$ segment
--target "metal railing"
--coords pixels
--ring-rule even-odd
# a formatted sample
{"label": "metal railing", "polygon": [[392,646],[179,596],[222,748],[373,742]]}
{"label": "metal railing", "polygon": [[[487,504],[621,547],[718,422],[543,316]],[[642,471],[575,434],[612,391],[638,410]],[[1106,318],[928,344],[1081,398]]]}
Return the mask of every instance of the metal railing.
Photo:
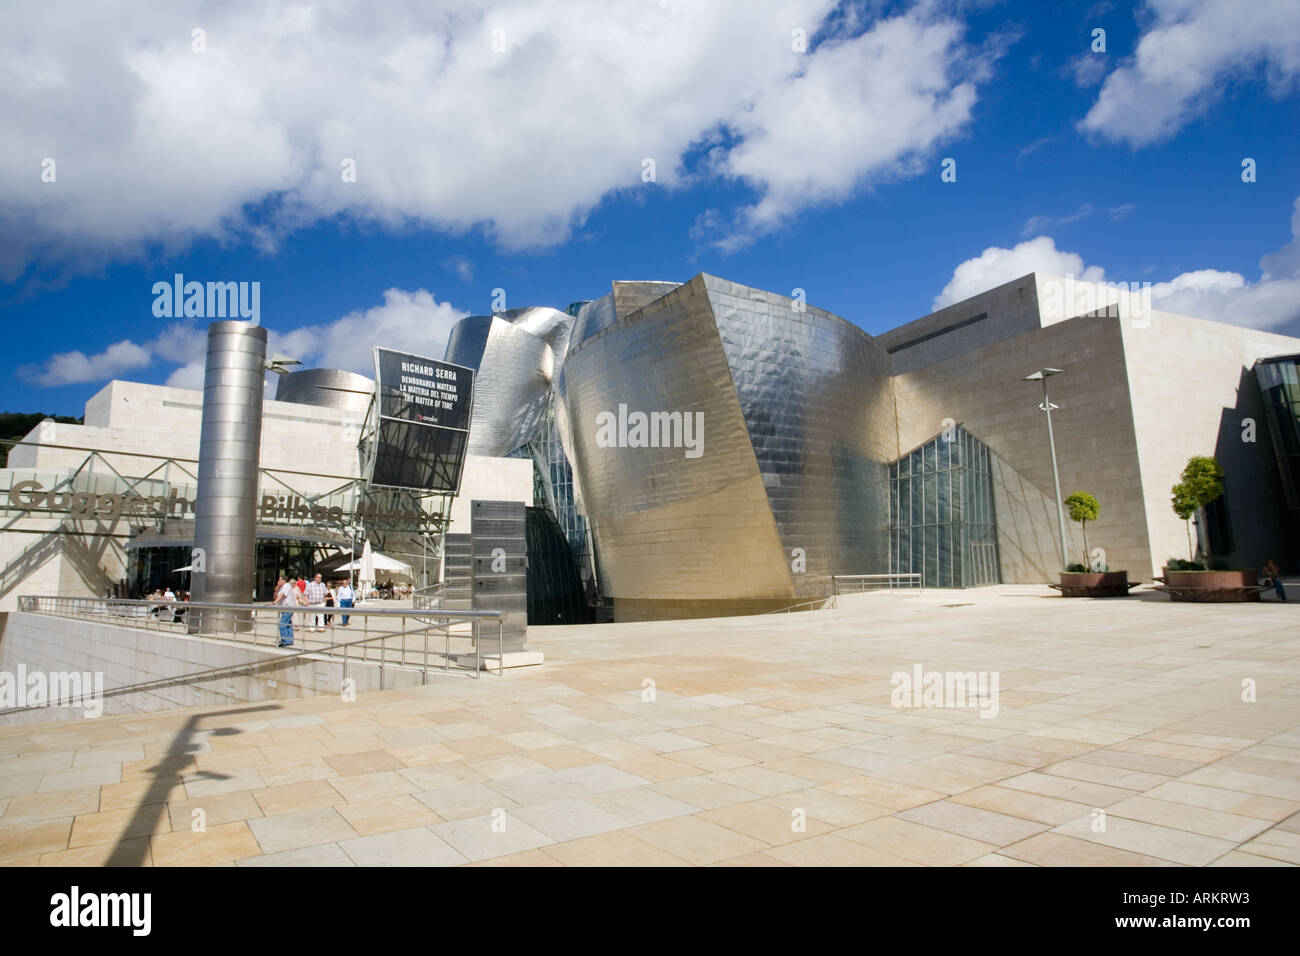
{"label": "metal railing", "polygon": [[869,586],[876,582],[880,582],[890,589],[894,588],[894,582],[904,580],[915,583],[908,584],[909,589],[924,590],[923,575],[919,573],[889,573],[891,574],[832,575],[832,594],[835,595],[860,592],[877,589]]}
{"label": "metal railing", "polygon": [[445,582],[436,582],[436,583],[415,589],[411,597],[413,607],[419,609],[437,609],[442,607],[443,594],[445,587]]}
{"label": "metal railing", "polygon": [[[294,656],[315,655],[342,659],[345,668],[350,661],[379,664],[382,684],[384,667],[389,663],[420,668],[426,684],[431,657],[442,657],[442,671],[449,672],[453,658],[470,653],[452,654],[452,640],[472,643],[475,679],[482,668],[481,639],[483,622],[497,622],[497,676],[504,676],[503,631],[504,612],[492,610],[445,610],[429,608],[380,609],[376,608],[257,604],[159,601],[37,595],[18,597],[19,611],[224,641],[280,650],[280,626],[293,628],[294,643],[282,648]],[[361,637],[351,638],[351,620],[354,616],[362,620]],[[452,633],[452,623],[470,625],[467,633]],[[217,611],[221,614],[194,615],[195,611]],[[442,650],[438,650],[432,639],[441,636]],[[312,633],[328,634],[319,640],[306,636]],[[284,614],[290,615],[290,624],[280,624]],[[216,622],[227,622],[228,628],[210,626]],[[198,626],[191,633],[191,620]]]}
{"label": "metal railing", "polygon": [[788,613],[806,608],[813,607],[820,609],[828,609],[833,606],[834,600],[834,595],[830,595],[812,600],[784,607],[769,610],[761,613],[767,615],[779,613]]}

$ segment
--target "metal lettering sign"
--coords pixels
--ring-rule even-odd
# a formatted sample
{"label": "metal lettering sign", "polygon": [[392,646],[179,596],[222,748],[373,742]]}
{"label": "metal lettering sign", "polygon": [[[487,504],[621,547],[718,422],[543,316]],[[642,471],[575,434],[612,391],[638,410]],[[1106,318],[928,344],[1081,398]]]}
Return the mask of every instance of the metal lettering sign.
{"label": "metal lettering sign", "polygon": [[458,493],[462,475],[473,404],[474,369],[412,354],[376,347],[374,351],[376,378],[376,424],[367,480],[371,486],[414,490],[423,493]]}

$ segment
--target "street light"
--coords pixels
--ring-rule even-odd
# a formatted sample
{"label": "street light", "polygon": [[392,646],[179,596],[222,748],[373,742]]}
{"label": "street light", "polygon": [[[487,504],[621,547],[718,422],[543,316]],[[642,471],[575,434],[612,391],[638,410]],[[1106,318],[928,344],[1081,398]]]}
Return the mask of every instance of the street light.
{"label": "street light", "polygon": [[1039,406],[1046,414],[1049,443],[1058,515],[1058,525],[1061,553],[1061,570],[1064,571],[1068,565],[1066,545],[1064,507],[1062,498],[1052,424],[1051,411],[1059,407],[1051,403],[1048,394],[1047,379],[1054,375],[1060,374],[1063,370],[1052,368],[1044,368],[1025,377],[1022,381],[1041,381],[1043,388],[1043,402]]}

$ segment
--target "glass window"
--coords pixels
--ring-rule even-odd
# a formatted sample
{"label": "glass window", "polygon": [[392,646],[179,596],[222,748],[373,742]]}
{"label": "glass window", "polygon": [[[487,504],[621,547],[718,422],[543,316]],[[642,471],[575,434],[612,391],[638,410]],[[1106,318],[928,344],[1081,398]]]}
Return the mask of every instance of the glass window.
{"label": "glass window", "polygon": [[997,556],[996,531],[992,493],[991,458],[985,446],[959,426],[953,442],[944,441],[942,434],[890,465],[891,495],[891,570],[895,573],[922,573],[927,587],[960,587],[997,583],[1000,579]]}

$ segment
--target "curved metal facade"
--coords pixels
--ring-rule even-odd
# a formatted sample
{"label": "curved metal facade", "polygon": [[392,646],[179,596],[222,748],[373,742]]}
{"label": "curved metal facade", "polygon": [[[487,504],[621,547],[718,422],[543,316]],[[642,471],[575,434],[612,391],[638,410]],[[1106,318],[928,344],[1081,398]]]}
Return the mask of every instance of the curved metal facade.
{"label": "curved metal facade", "polygon": [[555,373],[567,347],[574,320],[572,316],[551,308],[522,308],[496,315],[467,317],[456,324],[449,336],[445,360],[477,369],[471,432],[468,453],[496,457],[507,456],[537,438],[545,419]]}
{"label": "curved metal facade", "polygon": [[368,377],[357,373],[335,369],[307,369],[281,375],[278,379],[275,400],[329,408],[356,414],[360,416],[365,414],[374,391],[374,381]]}
{"label": "curved metal facade", "polygon": [[[889,358],[870,336],[835,315],[777,296],[703,274],[663,295],[661,283],[615,283],[613,295],[584,306],[568,357],[557,387],[563,411],[557,418],[596,546],[603,593],[614,600],[616,618],[687,616],[780,606],[825,593],[828,574],[887,572],[888,469],[895,443]],[[704,426],[696,457],[684,444],[640,447],[631,429],[623,436],[623,412],[689,416]],[[619,417],[617,442],[598,426]]]}

